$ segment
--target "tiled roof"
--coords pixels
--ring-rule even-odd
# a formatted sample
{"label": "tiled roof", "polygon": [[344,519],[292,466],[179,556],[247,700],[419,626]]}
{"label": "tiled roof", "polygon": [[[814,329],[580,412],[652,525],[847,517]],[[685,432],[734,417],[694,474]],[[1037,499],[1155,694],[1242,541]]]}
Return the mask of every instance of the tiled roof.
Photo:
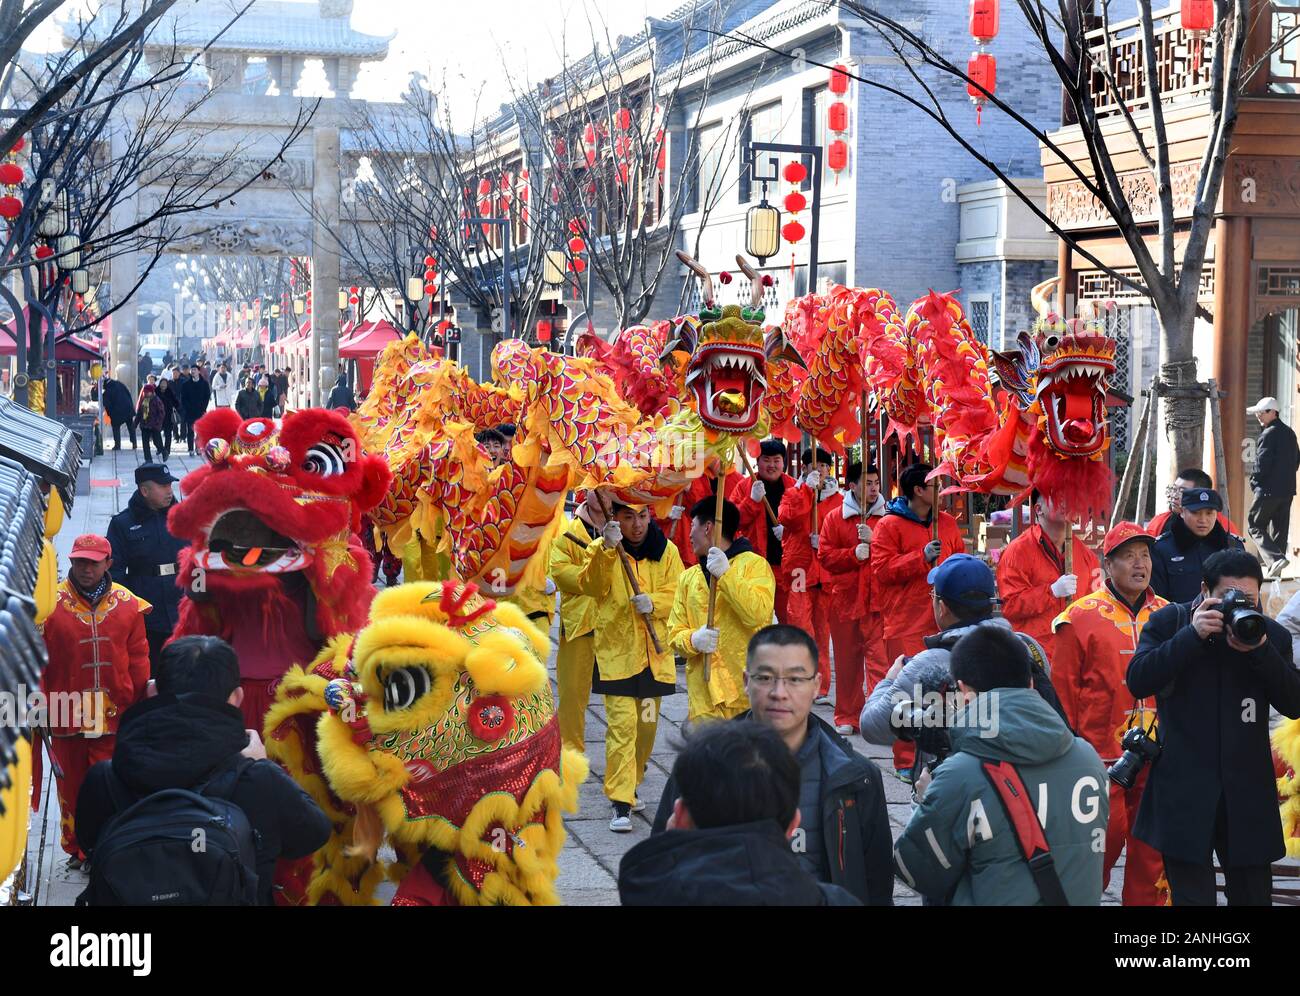
{"label": "tiled roof", "polygon": [[[317,4],[288,2],[284,0],[255,0],[251,8],[222,35],[213,50],[319,57],[385,58],[394,33],[387,36],[369,35],[352,29],[348,18],[322,18]],[[151,40],[158,44],[170,44],[174,33],[181,47],[202,46],[218,34],[232,17],[231,5],[215,0],[199,0],[176,6],[159,20],[151,33]],[[110,28],[109,13],[103,13],[104,33]],[[76,28],[70,24],[64,34]],[[106,4],[101,11],[116,5]]]}

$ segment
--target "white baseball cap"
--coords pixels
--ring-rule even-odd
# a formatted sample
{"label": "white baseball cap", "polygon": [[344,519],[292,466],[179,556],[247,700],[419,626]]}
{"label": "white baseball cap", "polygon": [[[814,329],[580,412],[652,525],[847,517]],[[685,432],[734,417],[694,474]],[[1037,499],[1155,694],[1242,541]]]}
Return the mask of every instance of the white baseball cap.
{"label": "white baseball cap", "polygon": [[1251,414],[1256,414],[1267,411],[1280,411],[1279,401],[1274,397],[1267,396],[1260,399],[1255,405],[1248,408],[1247,412]]}

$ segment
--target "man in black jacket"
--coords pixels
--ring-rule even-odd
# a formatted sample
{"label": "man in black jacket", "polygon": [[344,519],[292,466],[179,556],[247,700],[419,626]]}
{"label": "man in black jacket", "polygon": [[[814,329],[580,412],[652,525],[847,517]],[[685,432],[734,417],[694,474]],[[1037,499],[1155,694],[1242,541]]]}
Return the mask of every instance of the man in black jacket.
{"label": "man in black jacket", "polygon": [[135,407],[130,392],[124,384],[108,375],[103,378],[102,406],[111,423],[115,450],[121,450],[121,430],[123,426],[127,428],[133,451],[137,448],[135,426]]}
{"label": "man in black jacket", "polygon": [[79,840],[91,856],[105,826],[112,817],[145,796],[169,788],[191,789],[234,766],[242,756],[257,759],[238,776],[229,799],[243,811],[257,836],[258,903],[271,906],[276,860],[304,857],[324,845],[330,834],[330,822],[316,803],[276,764],[267,760],[257,733],[244,728],[238,660],[229,645],[214,636],[190,636],[178,639],[164,650],[157,677],[157,695],[139,702],[122,716],[112,760],[99,763],[89,771],[78,800],[76,816]]}
{"label": "man in black jacket", "polygon": [[1218,518],[1222,505],[1221,496],[1212,488],[1191,488],[1182,492],[1181,509],[1177,517],[1171,516],[1171,525],[1158,538],[1151,551],[1152,563],[1151,589],[1170,602],[1185,603],[1195,599],[1201,589],[1204,562],[1212,555],[1225,549],[1244,550],[1244,541],[1239,537],[1228,533]]}
{"label": "man in black jacket", "polygon": [[749,720],[703,722],[689,737],[673,767],[673,784],[680,786],[681,795],[673,801],[665,829],[628,851],[620,863],[618,882],[622,905],[727,906],[792,906],[861,905],[843,888],[812,877],[797,857],[803,839],[800,765],[774,728]]}
{"label": "man in black jacket", "polygon": [[194,454],[194,423],[206,413],[211,399],[211,389],[209,383],[203,377],[197,363],[185,373],[179,385],[179,392],[183,431],[190,456]]}
{"label": "man in black jacket", "polygon": [[[775,730],[797,762],[801,771],[799,861],[818,881],[840,886],[866,905],[891,905],[893,892],[892,842],[880,769],[857,754],[833,728],[811,713],[818,682],[817,643],[804,631],[794,626],[774,625],[760,629],[748,645],[745,680],[752,709],[731,722],[753,721]],[[656,834],[665,829],[678,798],[677,782],[668,780],[651,831]]]}
{"label": "man in black jacket", "polygon": [[177,566],[179,551],[188,544],[172,535],[167,528],[167,514],[176,500],[171,485],[177,480],[170,474],[166,463],[147,463],[135,468],[136,489],[126,508],[111,519],[107,532],[113,553],[112,579],[152,605],[152,610],[146,617],[146,629],[149,642],[151,667],[156,671],[162,646],[170,636],[177,622],[182,591],[177,585]]}
{"label": "man in black jacket", "polygon": [[1296,478],[1300,465],[1300,446],[1293,430],[1279,419],[1279,402],[1274,397],[1265,397],[1247,411],[1254,414],[1263,428],[1256,441],[1256,471],[1250,476],[1254,499],[1248,518],[1248,530],[1268,563],[1266,574],[1277,578],[1288,562],[1286,554],[1289,530],[1290,507],[1296,492]]}
{"label": "man in black jacket", "polygon": [[1269,905],[1271,888],[1270,862],[1285,856],[1269,736],[1269,707],[1290,718],[1300,717],[1300,674],[1293,665],[1290,633],[1272,619],[1261,619],[1265,635],[1249,642],[1235,633],[1241,623],[1226,619],[1221,607],[1226,593],[1235,589],[1257,605],[1263,575],[1257,559],[1241,550],[1223,550],[1205,561],[1202,592],[1192,603],[1167,605],[1149,618],[1128,669],[1126,683],[1134,697],[1157,696],[1159,754],[1151,768],[1133,834],[1162,853],[1174,905],[1215,905],[1215,876],[1210,852],[1215,852],[1224,871],[1229,905]]}

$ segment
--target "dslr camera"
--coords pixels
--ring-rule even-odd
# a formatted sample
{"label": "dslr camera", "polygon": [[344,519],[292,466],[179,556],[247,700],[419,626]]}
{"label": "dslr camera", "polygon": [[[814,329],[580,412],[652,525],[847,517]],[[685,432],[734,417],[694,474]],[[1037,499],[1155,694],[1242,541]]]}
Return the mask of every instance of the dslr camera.
{"label": "dslr camera", "polygon": [[1133,788],[1142,769],[1160,754],[1161,748],[1158,742],[1150,735],[1150,731],[1139,725],[1127,730],[1121,741],[1122,755],[1107,771],[1109,780],[1126,790]]}
{"label": "dslr camera", "polygon": [[1222,599],[1220,610],[1223,616],[1226,630],[1240,642],[1249,645],[1257,644],[1266,634],[1265,616],[1257,610],[1254,601],[1243,591],[1233,588],[1226,591]]}

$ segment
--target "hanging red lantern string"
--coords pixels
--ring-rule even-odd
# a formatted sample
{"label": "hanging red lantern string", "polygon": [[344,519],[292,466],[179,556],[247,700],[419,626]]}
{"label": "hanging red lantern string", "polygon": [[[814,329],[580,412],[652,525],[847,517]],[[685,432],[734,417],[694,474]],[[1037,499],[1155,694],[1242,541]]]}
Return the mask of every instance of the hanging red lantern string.
{"label": "hanging red lantern string", "polygon": [[987,51],[987,45],[997,35],[1000,25],[999,0],[970,0],[969,30],[978,47],[968,62],[967,75],[970,80],[967,86],[968,95],[976,107],[978,128],[982,123],[982,111],[990,96],[996,92],[996,57]]}
{"label": "hanging red lantern string", "polygon": [[[807,200],[798,188],[807,177],[808,171],[801,161],[795,160],[786,164],[782,170],[782,176],[785,181],[795,185],[795,189],[786,195],[784,204],[792,219],[781,228],[782,238],[793,246],[804,238],[806,233],[804,227],[797,219],[797,214],[807,206]],[[793,285],[795,266],[795,254],[792,248],[790,267],[791,280]]]}
{"label": "hanging red lantern string", "polygon": [[[834,136],[827,149],[827,166],[835,175],[835,183],[838,184],[839,174],[847,167],[848,153],[848,144],[842,139],[848,128],[849,112],[848,105],[843,99],[837,99],[827,106],[827,128]],[[844,66],[838,64],[831,70],[828,88],[832,94],[842,97],[847,94],[849,83],[848,73]]]}
{"label": "hanging red lantern string", "polygon": [[23,201],[17,194],[17,185],[23,182],[25,176],[23,168],[15,161],[17,154],[25,145],[25,139],[20,137],[8,153],[8,161],[0,165],[0,183],[6,187],[6,194],[0,197],[0,216],[10,223],[21,214],[23,209]]}

